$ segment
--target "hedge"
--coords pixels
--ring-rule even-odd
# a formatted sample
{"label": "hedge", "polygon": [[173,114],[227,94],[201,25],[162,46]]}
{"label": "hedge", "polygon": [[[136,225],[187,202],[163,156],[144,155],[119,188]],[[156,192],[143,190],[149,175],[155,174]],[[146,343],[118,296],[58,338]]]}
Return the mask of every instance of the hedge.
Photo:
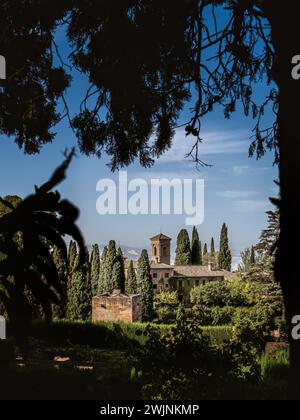
{"label": "hedge", "polygon": [[[64,347],[71,344],[84,345],[101,348],[125,350],[133,346],[143,345],[146,341],[146,337],[144,333],[148,324],[137,323],[133,324],[115,323],[106,323],[102,322],[94,324],[90,323],[78,322],[56,321],[49,324],[41,321],[35,321],[32,325],[29,335],[34,338],[44,341],[49,344],[60,347]],[[209,336],[213,344],[218,344],[225,340],[230,336],[231,327],[223,326],[225,327],[203,327],[203,332]],[[168,333],[173,326],[161,324],[155,326],[159,328],[162,333]]]}

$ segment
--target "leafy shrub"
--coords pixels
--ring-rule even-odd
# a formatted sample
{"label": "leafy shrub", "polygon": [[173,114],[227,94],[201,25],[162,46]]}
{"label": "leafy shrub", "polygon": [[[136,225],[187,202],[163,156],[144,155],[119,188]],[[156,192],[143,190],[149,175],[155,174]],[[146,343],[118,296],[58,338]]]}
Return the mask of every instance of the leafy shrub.
{"label": "leafy shrub", "polygon": [[264,283],[252,282],[236,277],[235,277],[227,281],[218,281],[209,283],[192,289],[190,294],[191,302],[197,305],[208,307],[220,307],[222,308],[228,306],[237,308],[240,307],[250,308],[259,305],[271,307],[275,316],[280,316],[282,313],[282,296],[279,285],[272,283]]}
{"label": "leafy shrub", "polygon": [[274,329],[274,312],[273,308],[269,305],[257,305],[251,308],[238,308],[233,318],[233,323],[238,325],[241,321],[246,322],[254,329],[256,330],[258,334]]}
{"label": "leafy shrub", "polygon": [[199,307],[196,311],[197,319],[201,326],[217,326],[228,325],[232,324],[232,321],[236,311],[236,309],[232,307],[226,306],[221,308],[215,306],[210,308],[206,307]]}
{"label": "leafy shrub", "polygon": [[178,306],[179,302],[178,297],[178,293],[176,292],[169,292],[163,291],[161,292],[156,294],[155,297],[155,304],[160,305],[160,304],[167,305],[173,305]]}
{"label": "leafy shrub", "polygon": [[223,308],[221,308],[215,307],[211,308],[211,324],[209,325],[216,326],[229,325],[231,324],[236,311],[236,309],[232,307],[228,306],[227,306]]}
{"label": "leafy shrub", "polygon": [[227,285],[224,281],[216,281],[212,282],[193,288],[191,291],[190,297],[193,304],[202,305],[206,307],[210,307],[215,306],[223,307],[227,305],[230,297],[230,293],[229,289]]}
{"label": "leafy shrub", "polygon": [[156,314],[158,322],[164,324],[171,324],[175,322],[176,320],[177,308],[172,305],[163,304],[156,307]]}
{"label": "leafy shrub", "polygon": [[158,328],[149,325],[145,331],[147,338],[146,345],[138,349],[135,355],[136,370],[139,374],[142,387],[142,397],[148,399],[179,400],[228,398],[241,390],[240,384],[246,380],[250,381],[258,379],[257,353],[249,352],[249,347],[242,343],[238,343],[234,334],[230,337],[229,341],[218,346],[212,344],[198,323],[193,320],[184,319],[179,321],[167,334],[162,335]]}

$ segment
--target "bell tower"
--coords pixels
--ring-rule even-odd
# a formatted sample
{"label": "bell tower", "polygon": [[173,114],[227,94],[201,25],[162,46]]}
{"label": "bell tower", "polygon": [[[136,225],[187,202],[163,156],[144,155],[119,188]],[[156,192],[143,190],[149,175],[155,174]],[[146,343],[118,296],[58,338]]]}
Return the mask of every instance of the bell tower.
{"label": "bell tower", "polygon": [[171,263],[171,238],[168,237],[162,234],[160,234],[150,239],[151,241],[151,262],[154,264],[163,264],[170,265]]}

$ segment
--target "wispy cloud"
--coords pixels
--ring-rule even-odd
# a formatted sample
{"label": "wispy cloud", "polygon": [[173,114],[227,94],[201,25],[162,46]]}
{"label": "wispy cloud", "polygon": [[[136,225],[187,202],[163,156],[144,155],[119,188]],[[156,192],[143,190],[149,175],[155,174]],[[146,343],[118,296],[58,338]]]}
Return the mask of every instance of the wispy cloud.
{"label": "wispy cloud", "polygon": [[232,169],[234,175],[238,177],[245,176],[256,175],[261,174],[259,175],[264,174],[273,169],[271,168],[273,167],[259,167],[253,166],[246,165],[242,166],[234,166]]}
{"label": "wispy cloud", "polygon": [[217,193],[218,196],[223,198],[232,199],[245,199],[259,195],[258,194],[258,192],[254,191],[248,191],[232,190],[228,190],[226,191],[222,191]]}
{"label": "wispy cloud", "polygon": [[[208,155],[235,154],[247,153],[249,145],[248,136],[248,131],[236,130],[234,131],[227,131],[202,132],[203,143],[200,147],[200,157],[210,156]],[[191,150],[195,142],[195,139],[191,137],[186,137],[184,129],[178,129],[173,142],[172,148],[163,155],[158,161],[161,162],[181,162]]]}
{"label": "wispy cloud", "polygon": [[249,166],[237,166],[233,167],[233,172],[235,176],[242,176],[246,174],[247,174],[247,173],[250,168]]}
{"label": "wispy cloud", "polygon": [[271,203],[269,201],[265,200],[237,200],[235,201],[234,202],[234,206],[236,210],[241,212],[244,213],[248,213],[260,211],[266,211],[271,207]]}

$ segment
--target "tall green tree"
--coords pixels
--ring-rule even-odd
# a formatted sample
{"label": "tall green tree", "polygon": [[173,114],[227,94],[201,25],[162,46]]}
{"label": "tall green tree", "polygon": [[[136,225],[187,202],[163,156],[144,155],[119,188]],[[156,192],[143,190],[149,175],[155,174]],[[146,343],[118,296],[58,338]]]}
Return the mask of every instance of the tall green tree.
{"label": "tall green tree", "polygon": [[231,253],[229,245],[228,232],[228,228],[226,224],[224,223],[222,227],[220,238],[220,247],[218,259],[218,263],[219,269],[224,270],[231,271],[232,259]]}
{"label": "tall green tree", "polygon": [[255,250],[254,249],[253,247],[249,248],[248,248],[241,252],[241,262],[238,267],[238,271],[242,273],[249,273],[250,270],[253,263],[252,264],[253,258],[253,254],[251,253]]}
{"label": "tall green tree", "polygon": [[121,271],[120,278],[119,287],[122,292],[125,292],[125,265],[124,256],[121,248],[119,246],[117,253],[117,262],[118,260],[121,266]]}
{"label": "tall green tree", "polygon": [[62,292],[60,297],[58,297],[58,303],[52,305],[52,309],[54,318],[63,319],[66,317],[67,308],[68,292],[68,264],[61,250],[56,246],[53,247],[52,255],[53,261],[56,267],[57,271],[62,287]]}
{"label": "tall green tree", "polygon": [[204,245],[203,253],[203,257],[206,257],[208,254],[208,247],[206,242]]}
{"label": "tall green tree", "polygon": [[137,282],[136,273],[134,268],[133,261],[131,260],[128,268],[126,286],[126,293],[130,295],[131,294],[137,294]]}
{"label": "tall green tree", "polygon": [[256,261],[256,255],[254,246],[252,246],[251,249],[250,262],[251,266],[255,265]]}
{"label": "tall green tree", "polygon": [[90,321],[91,317],[92,303],[92,289],[90,273],[90,266],[87,255],[86,257],[86,261],[83,265],[79,265],[79,256],[77,257],[76,266],[77,268],[73,271],[70,286],[68,292],[68,297],[67,318],[72,321]]}
{"label": "tall green tree", "polygon": [[90,265],[91,265],[91,279],[92,293],[95,297],[98,293],[99,286],[100,266],[100,255],[99,248],[98,244],[94,244],[92,249]]}
{"label": "tall green tree", "polygon": [[210,253],[212,258],[215,257],[216,252],[215,249],[215,245],[214,238],[212,238],[211,241],[211,248]]}
{"label": "tall green tree", "polygon": [[182,229],[179,234],[177,238],[176,257],[175,261],[175,265],[190,265],[191,263],[191,247],[190,242],[189,235],[186,229]]}
{"label": "tall green tree", "polygon": [[115,241],[111,240],[109,243],[108,250],[106,258],[105,265],[106,288],[107,288],[106,292],[112,292],[114,288],[113,279],[112,274],[113,276],[113,272],[114,266],[117,260],[117,256],[116,245]]}
{"label": "tall green tree", "polygon": [[202,256],[201,243],[199,239],[199,236],[198,231],[196,227],[193,228],[192,238],[191,257],[191,261],[192,265],[202,265]]}
{"label": "tall green tree", "polygon": [[108,250],[107,246],[105,246],[102,253],[100,267],[99,275],[98,290],[97,294],[102,294],[108,292],[107,278],[106,271],[107,258]]}
{"label": "tall green tree", "polygon": [[112,281],[112,290],[118,289],[122,291],[124,291],[123,276],[122,269],[122,265],[119,259],[117,259],[113,267],[111,283]]}
{"label": "tall green tree", "polygon": [[218,265],[218,255],[216,251],[214,238],[211,239],[210,251],[209,258],[209,262],[212,263],[214,270]]}
{"label": "tall green tree", "polygon": [[147,250],[143,250],[140,257],[138,261],[137,274],[137,292],[142,295],[142,307],[143,321],[147,321],[151,320],[153,313],[153,304],[154,298],[153,283],[151,274],[150,263],[148,254]]}
{"label": "tall green tree", "polygon": [[75,267],[77,259],[77,249],[76,244],[75,242],[71,240],[69,244],[68,255],[68,271],[70,276],[75,268]]}

